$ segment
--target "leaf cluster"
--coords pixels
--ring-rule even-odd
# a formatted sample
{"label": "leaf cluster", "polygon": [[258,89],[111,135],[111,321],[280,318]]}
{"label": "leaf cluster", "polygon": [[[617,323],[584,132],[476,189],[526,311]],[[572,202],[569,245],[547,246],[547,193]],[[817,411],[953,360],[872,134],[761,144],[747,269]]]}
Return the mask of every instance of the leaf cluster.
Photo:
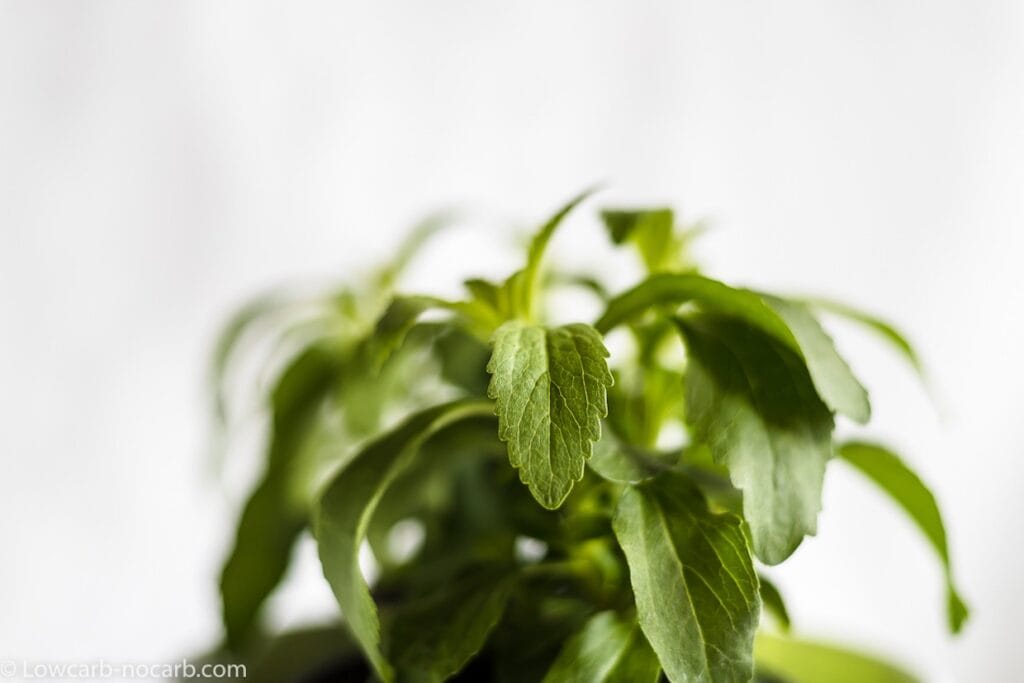
{"label": "leaf cluster", "polygon": [[[696,230],[679,226],[671,209],[604,211],[599,215],[613,244],[634,250],[645,274],[636,285],[611,297],[598,275],[574,276],[544,267],[546,248],[565,217],[589,195],[584,192],[559,211],[532,237],[523,267],[501,281],[470,279],[460,300],[395,292],[400,273],[419,245],[445,223],[433,220],[415,233],[393,261],[358,285],[312,296],[267,295],[244,309],[225,331],[213,366],[218,412],[230,432],[229,379],[241,356],[251,355],[261,339],[275,380],[254,392],[264,397],[269,422],[264,471],[245,504],[221,578],[226,650],[246,658],[279,642],[264,632],[261,609],[287,570],[296,541],[306,531],[315,537],[324,574],[339,605],[344,630],[316,633],[317,649],[359,655],[364,673],[381,680],[709,681],[792,680],[906,680],[904,673],[870,658],[791,638],[784,600],[760,569],[785,561],[816,528],[826,467],[839,458],[866,476],[918,525],[943,566],[950,629],[959,631],[968,612],[955,588],[942,520],[931,492],[893,451],[865,440],[836,442],[836,419],[864,425],[871,417],[868,395],[818,320],[819,312],[844,315],[875,330],[920,368],[911,346],[891,325],[837,303],[791,299],[726,284],[699,272],[688,249]],[[552,288],[579,285],[599,299],[603,312],[596,320],[554,319],[544,306]],[[368,549],[379,571],[370,582],[362,566]]]}

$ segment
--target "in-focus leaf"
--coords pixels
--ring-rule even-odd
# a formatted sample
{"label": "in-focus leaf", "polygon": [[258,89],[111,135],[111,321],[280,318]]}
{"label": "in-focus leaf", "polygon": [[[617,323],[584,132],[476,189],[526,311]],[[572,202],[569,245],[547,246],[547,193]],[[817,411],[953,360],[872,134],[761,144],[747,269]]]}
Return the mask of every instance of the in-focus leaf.
{"label": "in-focus leaf", "polygon": [[596,614],[584,625],[583,629],[568,641],[544,679],[544,683],[655,683],[660,676],[661,666],[635,619],[623,617],[610,610]]}
{"label": "in-focus leaf", "polygon": [[608,354],[599,335],[589,325],[579,324],[550,328],[513,321],[504,325],[496,332],[494,350],[487,369],[492,376],[488,394],[496,400],[500,439],[508,443],[510,461],[537,500],[548,509],[558,508],[568,495],[574,483],[582,478],[586,461],[591,455],[593,442],[600,438],[601,420],[607,413],[607,389],[613,382],[606,360]]}
{"label": "in-focus leaf", "polygon": [[905,683],[918,683],[918,679],[893,665],[863,654],[824,644],[776,636],[761,631],[757,636],[755,650],[758,672],[780,677],[788,683]]}
{"label": "in-focus leaf", "polygon": [[508,568],[473,567],[459,576],[450,576],[446,589],[416,599],[397,608],[392,615],[388,635],[390,660],[394,663],[401,681],[439,683],[459,671],[483,647],[491,632],[502,616],[515,584],[515,578]]}
{"label": "in-focus leaf", "polygon": [[758,558],[769,564],[780,563],[794,551],[806,535],[815,533],[825,467],[831,455],[832,414],[817,396],[804,363],[796,354],[754,329],[731,319],[702,315],[678,320],[689,351],[686,375],[687,419],[693,427],[696,439],[709,445],[716,461],[728,468],[733,484],[743,492],[743,508]]}
{"label": "in-focus leaf", "polygon": [[757,579],[740,519],[732,514],[711,514],[701,493],[687,477],[671,471],[651,481],[624,490],[613,522],[614,532],[626,556],[641,627],[670,681],[749,681],[753,674],[752,644],[761,609]]}
{"label": "in-focus leaf", "polygon": [[338,601],[347,624],[379,677],[385,681],[393,681],[393,670],[380,650],[380,625],[377,609],[359,567],[358,554],[376,505],[389,485],[408,464],[424,440],[437,431],[462,419],[491,414],[492,404],[482,401],[456,401],[420,411],[365,446],[327,486],[315,511],[314,526],[324,573]]}
{"label": "in-focus leaf", "polygon": [[848,365],[835,349],[834,343],[808,309],[802,304],[766,295],[765,300],[784,320],[797,341],[815,386],[823,401],[832,409],[862,424],[870,419],[870,406],[867,392],[853,374]]}
{"label": "in-focus leaf", "polygon": [[941,514],[933,494],[915,473],[893,452],[879,445],[860,442],[848,442],[839,447],[838,454],[887,493],[907,514],[921,530],[941,560],[946,582],[948,624],[953,634],[960,631],[969,614],[968,608],[956,589],[953,578],[946,533]]}

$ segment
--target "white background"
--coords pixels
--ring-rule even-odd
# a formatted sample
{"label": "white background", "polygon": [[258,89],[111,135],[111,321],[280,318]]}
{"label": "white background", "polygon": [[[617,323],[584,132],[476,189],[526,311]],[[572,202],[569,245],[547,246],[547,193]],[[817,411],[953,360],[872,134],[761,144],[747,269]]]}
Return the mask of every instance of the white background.
{"label": "white background", "polygon": [[[939,410],[895,357],[858,331],[836,326],[836,336],[874,396],[874,432],[898,448],[934,487],[945,509],[959,579],[975,612],[964,636],[954,642],[944,633],[940,573],[924,542],[881,496],[838,464],[829,474],[820,532],[777,572],[800,631],[874,647],[937,680],[1019,681],[1024,444],[1024,6],[1018,3],[816,2],[767,3],[437,2],[265,3],[3,2],[0,15],[0,658],[166,661],[203,649],[218,637],[216,578],[238,496],[225,496],[208,463],[204,368],[218,324],[245,296],[270,284],[339,277],[387,255],[401,231],[427,210],[467,202],[494,220],[537,221],[580,188],[601,179],[611,186],[600,201],[673,202],[688,218],[709,217],[715,226],[698,251],[711,273],[738,283],[839,297],[898,320],[918,345],[929,367]],[[481,252],[502,240],[468,231],[465,245],[431,250],[440,261],[416,270],[414,282],[442,290],[493,257]],[[286,600],[274,604],[279,623],[332,609],[306,546]],[[555,256],[593,265],[606,262],[597,227],[583,211],[555,241]]]}

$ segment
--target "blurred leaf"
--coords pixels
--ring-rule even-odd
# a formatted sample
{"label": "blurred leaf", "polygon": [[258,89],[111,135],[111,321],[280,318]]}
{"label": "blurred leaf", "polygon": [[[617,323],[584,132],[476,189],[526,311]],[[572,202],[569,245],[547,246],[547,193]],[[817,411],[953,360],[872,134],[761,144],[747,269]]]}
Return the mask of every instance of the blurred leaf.
{"label": "blurred leaf", "polygon": [[359,568],[358,555],[375,508],[383,493],[400,472],[407,466],[424,440],[443,427],[473,416],[490,415],[493,407],[488,401],[456,401],[420,411],[364,447],[325,489],[314,517],[314,526],[324,573],[338,601],[349,627],[377,674],[385,681],[393,681],[393,670],[380,651],[380,626],[376,607]]}
{"label": "blurred leaf", "polygon": [[485,368],[490,356],[490,350],[487,345],[458,327],[450,327],[438,335],[434,343],[434,350],[440,360],[442,377],[451,384],[463,390],[470,396],[485,397],[490,378]]}
{"label": "blurred leaf", "polygon": [[627,442],[649,449],[654,448],[667,421],[671,419],[679,423],[684,415],[683,386],[683,376],[679,371],[666,369],[658,365],[651,359],[649,364],[629,372],[621,371],[615,373],[615,383],[609,390],[609,424]]}
{"label": "blurred leaf", "polygon": [[780,676],[789,683],[914,683],[918,683],[918,679],[892,665],[862,654],[828,645],[775,636],[762,632],[757,635],[755,650],[758,671]]}
{"label": "blurred leaf", "polygon": [[542,261],[551,237],[567,215],[581,203],[597,190],[592,187],[573,198],[543,225],[533,237],[530,243],[525,267],[508,278],[502,287],[506,290],[513,316],[527,320],[534,320],[536,291],[538,287]]}
{"label": "blurred leaf", "polygon": [[608,354],[599,335],[590,326],[579,324],[548,328],[514,321],[505,324],[496,332],[494,351],[487,368],[492,376],[488,394],[496,400],[500,438],[507,442],[510,461],[539,503],[549,509],[559,508],[575,483],[583,477],[585,462],[591,456],[593,442],[600,438],[600,421],[607,413],[607,387],[614,382],[606,362]]}
{"label": "blurred leaf", "polygon": [[270,439],[267,468],[260,482],[246,504],[237,528],[235,543],[222,571],[220,584],[223,603],[223,618],[228,642],[231,647],[238,647],[251,637],[259,609],[284,574],[295,540],[306,524],[308,503],[298,492],[298,483],[308,468],[303,451],[315,420],[316,411],[331,389],[340,371],[339,360],[333,352],[317,344],[302,351],[282,373],[272,393],[272,433]]}
{"label": "blurred leaf", "polygon": [[670,681],[747,681],[753,676],[752,646],[761,608],[757,580],[740,518],[730,514],[712,514],[697,487],[685,475],[669,472],[641,485],[627,488],[621,497],[612,527],[627,559],[640,624]]}
{"label": "blurred leaf", "polygon": [[544,680],[545,683],[655,683],[660,676],[661,665],[634,618],[624,618],[609,610],[596,615],[587,622],[583,629],[568,641]]}
{"label": "blurred leaf", "polygon": [[[421,447],[421,453],[394,481],[382,495],[368,526],[367,537],[379,562],[386,566],[394,563],[387,548],[389,533],[396,523],[405,519],[417,518],[427,524],[454,505],[459,484],[460,466],[466,460],[483,460],[505,454],[503,446],[497,438],[494,416],[484,418],[466,419],[431,436]],[[482,511],[474,510],[471,515],[478,520]],[[493,508],[496,502],[491,498],[486,504]],[[468,515],[470,510],[459,510],[464,515]]]}
{"label": "blurred leaf", "polygon": [[805,300],[808,305],[828,313],[834,314],[860,324],[873,331],[893,346],[908,362],[922,380],[926,380],[924,368],[919,356],[905,335],[889,323],[879,318],[855,308],[835,301],[817,298],[811,298]]}
{"label": "blurred leaf", "polygon": [[645,210],[605,210],[601,212],[601,217],[614,243],[620,245],[630,241],[634,244],[649,273],[676,269],[681,266],[681,254],[674,236],[675,220],[673,210],[668,208]]}
{"label": "blurred leaf", "polygon": [[375,369],[381,368],[385,362],[401,345],[421,314],[434,305],[436,300],[430,297],[418,296],[396,296],[378,319],[368,342],[371,367]]}
{"label": "blurred leaf", "polygon": [[444,680],[462,669],[471,658],[479,652],[502,615],[516,581],[508,568],[499,568],[475,566],[457,576],[450,575],[445,587],[428,595],[418,597],[396,609],[392,615],[388,635],[390,660],[394,663],[400,680],[436,683]]}
{"label": "blurred leaf", "polygon": [[286,632],[260,643],[252,659],[246,661],[246,683],[269,683],[294,682],[310,680],[318,674],[329,672],[334,675],[349,676],[348,680],[364,679],[369,676],[369,669],[344,627],[338,625],[305,628]]}
{"label": "blurred leaf", "polygon": [[790,617],[781,593],[775,585],[765,577],[759,574],[759,585],[762,604],[766,612],[770,613],[784,633],[788,633],[790,629],[791,625]]}
{"label": "blurred leaf", "polygon": [[510,601],[503,619],[493,637],[497,665],[496,678],[503,683],[517,683],[542,680],[560,654],[565,643],[581,629],[594,612],[594,606],[578,596],[551,590],[541,584],[522,584]]}
{"label": "blurred leaf", "polygon": [[860,442],[848,442],[839,447],[838,454],[871,480],[890,496],[918,526],[933,547],[942,563],[946,582],[948,622],[950,630],[955,634],[960,631],[969,614],[968,608],[958,593],[954,584],[946,534],[940,511],[932,493],[916,474],[895,454],[882,446]]}
{"label": "blurred leaf", "polygon": [[654,451],[643,449],[623,443],[609,430],[605,428],[600,439],[594,444],[593,453],[587,464],[600,476],[611,482],[623,484],[638,483],[652,478],[673,466],[678,459],[678,453],[668,455]]}
{"label": "blurred leaf", "polygon": [[221,423],[226,422],[227,414],[225,383],[228,368],[243,338],[255,325],[271,315],[289,306],[292,302],[277,292],[271,292],[255,298],[244,305],[229,321],[220,334],[216,343],[210,370],[215,403],[215,412]]}
{"label": "blurred leaf", "polygon": [[769,564],[779,564],[795,550],[805,535],[815,533],[825,467],[831,455],[832,415],[816,394],[803,361],[791,351],[757,331],[730,319],[702,315],[678,320],[689,354],[686,376],[687,419],[694,428],[696,439],[710,447],[716,461],[728,467],[733,484],[743,492],[743,508],[758,558]]}
{"label": "blurred leaf", "polygon": [[602,282],[595,276],[581,273],[566,273],[555,272],[549,274],[548,278],[551,284],[577,287],[585,290],[589,292],[602,302],[606,304],[610,296],[608,290]]}
{"label": "blurred leaf", "polygon": [[461,217],[460,213],[450,210],[445,210],[432,215],[413,228],[399,244],[395,251],[391,261],[379,274],[378,279],[383,287],[390,288],[428,241],[442,231],[455,225]]}

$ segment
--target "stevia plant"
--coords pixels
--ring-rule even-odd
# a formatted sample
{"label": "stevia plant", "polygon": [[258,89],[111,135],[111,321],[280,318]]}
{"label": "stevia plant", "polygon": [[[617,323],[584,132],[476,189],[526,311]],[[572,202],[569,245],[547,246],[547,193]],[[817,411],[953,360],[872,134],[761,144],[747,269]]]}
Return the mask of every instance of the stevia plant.
{"label": "stevia plant", "polygon": [[[819,312],[842,315],[869,326],[920,370],[914,350],[893,327],[857,311],[829,302],[796,300],[728,285],[700,273],[687,250],[694,230],[678,227],[672,210],[602,211],[599,216],[613,244],[634,249],[647,274],[633,287],[610,295],[602,280],[544,268],[544,254],[560,223],[587,194],[561,209],[532,237],[523,267],[502,281],[468,280],[462,300],[395,292],[401,269],[445,221],[433,220],[415,232],[390,265],[358,284],[320,295],[269,294],[243,309],[223,334],[214,365],[218,412],[230,428],[233,367],[263,348],[262,364],[277,375],[265,392],[269,422],[264,472],[247,501],[220,581],[226,640],[221,654],[250,662],[250,678],[282,679],[317,670],[341,680],[656,681],[906,681],[912,677],[876,659],[791,637],[783,599],[759,568],[783,563],[816,528],[825,471],[832,460],[843,460],[880,487],[919,527],[943,564],[949,628],[959,632],[968,612],[954,586],[945,532],[933,495],[890,449],[863,439],[836,443],[836,416],[863,425],[870,417],[869,397],[818,321]],[[260,610],[287,570],[294,544],[307,531],[315,537],[323,572],[340,608],[340,625],[268,636]],[[551,290],[578,286],[599,300],[603,313],[593,322],[552,316],[546,303]],[[373,582],[360,567],[368,548],[374,560]],[[610,356],[604,338],[617,335],[616,353]]]}

